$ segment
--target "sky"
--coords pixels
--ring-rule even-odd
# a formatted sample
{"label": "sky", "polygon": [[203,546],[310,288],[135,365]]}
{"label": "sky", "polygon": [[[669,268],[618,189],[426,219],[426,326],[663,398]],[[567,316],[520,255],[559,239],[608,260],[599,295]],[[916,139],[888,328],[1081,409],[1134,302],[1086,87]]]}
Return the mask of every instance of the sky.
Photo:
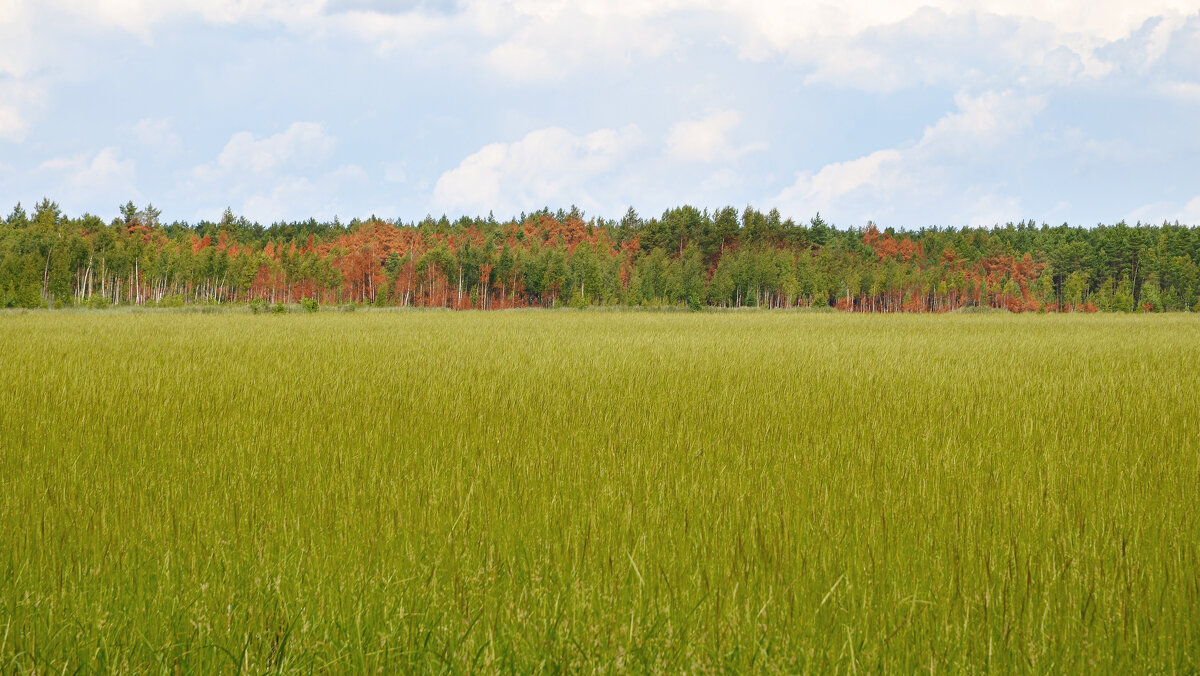
{"label": "sky", "polygon": [[678,205],[778,208],[783,216],[806,221],[816,213],[838,226],[918,227],[984,225],[1025,220],[1088,226],[1115,221],[1200,224],[1200,0],[997,0],[851,0],[844,2],[750,0],[0,0],[0,210],[50,197],[72,216],[88,212],[110,220],[127,200],[160,208],[163,221],[217,219],[227,207],[258,222],[378,216],[410,222],[428,215],[510,217],[524,211],[578,207],[591,217],[620,218],[631,205],[646,218]]}

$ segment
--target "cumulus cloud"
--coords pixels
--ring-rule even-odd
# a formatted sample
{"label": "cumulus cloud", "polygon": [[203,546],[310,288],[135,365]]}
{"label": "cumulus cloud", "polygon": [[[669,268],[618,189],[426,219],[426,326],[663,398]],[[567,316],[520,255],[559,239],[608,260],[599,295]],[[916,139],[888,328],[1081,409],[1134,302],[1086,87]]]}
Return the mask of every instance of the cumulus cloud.
{"label": "cumulus cloud", "polygon": [[367,182],[370,176],[358,165],[342,165],[327,171],[317,171],[307,175],[291,175],[285,174],[257,176],[251,180],[223,181],[205,184],[192,184],[188,186],[189,197],[197,204],[196,218],[212,220],[219,219],[224,208],[229,205],[235,212],[261,223],[271,223],[290,219],[329,218],[340,213],[345,214],[351,213],[345,198],[345,193]]}
{"label": "cumulus cloud", "polygon": [[701,119],[678,122],[672,129],[667,139],[667,147],[669,155],[676,159],[688,162],[708,163],[731,160],[747,152],[762,148],[762,144],[755,144],[735,147],[728,138],[728,134],[741,123],[741,115],[736,111],[728,110],[714,113]]}
{"label": "cumulus cloud", "polygon": [[196,169],[196,175],[203,179],[232,174],[270,174],[281,169],[309,169],[321,163],[331,155],[336,145],[336,139],[326,133],[320,124],[309,122],[295,122],[285,131],[260,139],[245,131],[233,135],[213,163],[202,165]]}
{"label": "cumulus cloud", "polygon": [[152,153],[161,157],[169,157],[177,154],[182,148],[182,139],[174,130],[169,120],[147,118],[139,121],[132,126],[131,131],[138,144]]}
{"label": "cumulus cloud", "polygon": [[[564,3],[557,0],[143,0],[0,0],[0,14],[11,18],[0,37],[19,42],[33,25],[47,26],[46,16],[34,21],[35,8],[72,17],[86,25],[126,31],[150,43],[156,27],[167,21],[194,19],[220,25],[239,23],[282,26],[303,35],[351,35],[387,48],[451,34],[471,45],[481,45],[484,61],[504,75],[519,80],[558,79],[576,67],[669,55],[678,47],[696,41],[733,44],[744,58],[758,60],[781,54],[815,67],[814,78],[824,82],[846,81],[853,86],[885,88],[896,81],[954,73],[960,77],[970,68],[955,69],[954,61],[980,57],[1011,61],[1032,73],[1045,56],[1063,47],[1078,57],[1085,72],[1101,76],[1113,66],[1097,55],[1098,48],[1129,37],[1153,19],[1139,59],[1152,62],[1161,56],[1186,18],[1200,10],[1200,0],[1105,0],[1053,2],[1038,0],[843,0],[613,0]],[[901,42],[910,48],[931,45],[930,58],[895,59]],[[0,39],[0,72],[12,58],[26,59],[30,50],[8,47]]]}
{"label": "cumulus cloud", "polygon": [[1014,199],[992,192],[997,186],[961,185],[962,178],[956,175],[980,164],[996,162],[998,148],[1030,125],[1046,103],[1043,98],[1009,92],[987,92],[977,97],[961,93],[955,98],[956,110],[945,115],[925,130],[920,139],[900,147],[883,149],[855,159],[828,164],[817,171],[801,173],[794,184],[775,197],[776,203],[796,214],[818,211],[859,221],[872,220],[885,221],[896,204],[929,205],[939,199],[938,212],[946,213],[946,202],[950,202],[961,220],[970,223],[993,223],[1006,213],[1008,219],[1016,218],[1018,203]]}
{"label": "cumulus cloud", "polygon": [[[29,70],[34,52],[26,36],[47,31],[61,15],[93,28],[124,31],[152,44],[158,26],[170,21],[197,20],[219,25],[281,26],[297,35],[366,41],[384,52],[428,44],[447,45],[469,59],[477,59],[508,79],[517,82],[561,81],[577,70],[673,56],[689,46],[731,44],[742,58],[754,61],[782,55],[807,70],[807,81],[874,91],[889,91],[921,82],[992,87],[1103,76],[1122,67],[1141,68],[1162,58],[1189,17],[1200,11],[1200,0],[1147,0],[1134,4],[1121,0],[1070,1],[1006,0],[985,3],[971,0],[612,0],[563,3],[559,0],[67,0],[0,0],[0,14],[13,18],[0,28],[0,73]],[[1136,50],[1110,50],[1111,45],[1137,37]]]}
{"label": "cumulus cloud", "polygon": [[33,44],[30,28],[33,18],[33,6],[25,0],[0,0],[0,17],[5,17],[0,23],[0,76],[21,77],[27,74],[31,66],[34,55]]}
{"label": "cumulus cloud", "polygon": [[342,202],[341,191],[367,181],[369,177],[361,167],[351,164],[331,167],[329,163],[337,144],[336,138],[325,131],[321,124],[310,122],[295,122],[282,132],[260,138],[249,132],[234,133],[214,160],[194,168],[185,186],[189,195],[203,205],[198,212],[199,217],[209,217],[230,204],[249,218],[265,222],[316,214],[333,215]]}
{"label": "cumulus cloud", "polygon": [[375,46],[377,52],[385,54],[404,47],[410,47],[438,40],[445,41],[449,33],[467,31],[464,22],[444,13],[430,10],[426,5],[418,3],[409,9],[398,12],[385,11],[377,9],[358,9],[320,14],[305,21],[294,29],[298,32],[319,36],[330,35],[364,41]]}
{"label": "cumulus cloud", "polygon": [[433,201],[437,208],[480,214],[489,210],[533,210],[547,205],[572,203],[590,209],[608,205],[608,196],[599,194],[612,186],[612,175],[642,142],[642,134],[636,126],[631,125],[618,129],[603,129],[580,136],[558,127],[537,130],[512,143],[493,143],[466,157],[457,167],[442,174],[434,186]]}
{"label": "cumulus cloud", "polygon": [[510,0],[506,2],[471,2],[463,15],[469,30],[483,37],[501,39],[486,54],[486,62],[502,75],[519,82],[553,81],[566,77],[572,70],[598,64],[628,64],[637,59],[663,56],[678,44],[678,39],[668,20],[675,17],[663,10],[674,3],[628,2],[592,2],[574,3]]}
{"label": "cumulus cloud", "polygon": [[39,87],[21,80],[8,80],[0,79],[0,140],[19,142],[23,141],[30,129],[30,112],[42,106],[45,95],[44,91]]}
{"label": "cumulus cloud", "polygon": [[136,169],[134,160],[121,158],[120,150],[115,147],[107,147],[97,152],[45,160],[37,169],[55,176],[71,198],[99,196],[115,199],[141,198],[141,194],[136,188]]}
{"label": "cumulus cloud", "polygon": [[568,74],[568,61],[557,59],[549,51],[521,42],[511,41],[496,46],[486,56],[488,63],[498,71],[515,80],[522,81],[548,81],[560,79]]}
{"label": "cumulus cloud", "polygon": [[1200,196],[1197,196],[1188,202],[1177,215],[1177,221],[1191,225],[1200,225]]}
{"label": "cumulus cloud", "polygon": [[320,214],[332,215],[337,213],[342,202],[339,192],[350,186],[367,180],[366,171],[355,165],[346,165],[314,177],[298,176],[285,176],[269,181],[246,192],[241,197],[241,206],[238,212],[260,222],[269,223],[303,215]]}
{"label": "cumulus cloud", "polygon": [[1043,78],[1043,66],[1050,65],[1053,77],[1105,76],[1116,66],[1099,50],[1130,37],[1149,22],[1155,23],[1135,58],[1148,64],[1162,55],[1186,17],[1200,11],[1200,0],[1151,0],[1133,5],[1123,0],[1107,0],[1046,3],[1039,0],[1013,0],[983,3],[966,0],[733,0],[619,0],[604,2],[563,3],[556,0],[478,0],[463,4],[464,25],[484,39],[502,37],[487,54],[487,61],[502,74],[520,80],[558,79],[582,64],[667,56],[680,46],[697,41],[732,44],[743,58],[755,61],[782,55],[812,70],[809,81],[883,92],[917,83],[985,80],[1000,75],[1008,83]]}
{"label": "cumulus cloud", "polygon": [[1144,205],[1132,211],[1125,219],[1129,223],[1138,222],[1147,223],[1178,222],[1184,225],[1200,226],[1200,196],[1196,196],[1183,205],[1177,202],[1162,201]]}
{"label": "cumulus cloud", "polygon": [[1189,102],[1200,102],[1200,83],[1194,82],[1169,81],[1161,83],[1155,87],[1155,91],[1164,97]]}
{"label": "cumulus cloud", "polygon": [[[291,49],[333,55],[316,78],[353,70],[353,89],[387,88],[426,96],[419,104],[398,106],[390,94],[365,102],[355,123],[376,124],[391,110],[404,109],[404,124],[421,132],[404,137],[405,149],[428,159],[440,133],[478,134],[476,149],[501,129],[546,127],[524,139],[483,147],[429,185],[448,165],[432,166],[411,155],[400,170],[385,163],[399,158],[376,140],[394,130],[383,126],[345,137],[359,160],[389,184],[389,199],[483,212],[573,202],[610,206],[622,198],[651,196],[661,204],[679,203],[681,196],[762,201],[761,190],[859,218],[866,214],[885,216],[901,203],[970,219],[1019,207],[1007,194],[1000,168],[989,174],[971,154],[981,147],[993,155],[1033,146],[1030,119],[1004,102],[1024,101],[1030,109],[1084,90],[1119,99],[1116,107],[1132,107],[1139,97],[1161,97],[1158,121],[1200,99],[1200,0],[1065,0],[845,0],[149,0],[0,0],[0,143],[22,142],[3,159],[17,175],[52,177],[38,148],[63,146],[71,114],[39,116],[65,83],[111,83],[124,92],[146,71],[112,69],[120,57],[172,58],[165,43],[188,34],[209,37],[217,31],[191,27],[238,25],[238,48],[222,54],[198,83],[243,94],[286,61],[261,57]],[[320,124],[302,123],[238,133],[204,156],[206,164],[142,175],[148,186],[179,179],[168,188],[207,202],[244,201],[276,214],[276,206],[334,188],[334,151],[344,149]],[[839,154],[826,143],[805,144],[783,107],[872,105],[889,99],[850,93],[912,91],[1003,92],[958,98],[955,108],[924,131],[914,127],[908,143],[888,142]],[[190,144],[230,122],[226,111],[147,108],[115,124],[128,135],[122,146],[141,161],[181,157],[182,139],[164,116],[171,114]],[[562,129],[595,129],[610,111],[597,107],[590,76],[605,69],[628,77],[631,119],[657,134],[639,163],[628,161],[641,137],[614,153],[588,148],[585,139]],[[1053,109],[1059,123],[1145,147],[1158,143],[1131,123],[1113,130],[1103,105],[1082,104],[1087,111]],[[746,158],[748,125],[727,108],[752,99],[767,108],[761,137],[772,141],[770,159]],[[452,85],[487,98],[486,107],[464,103],[470,96],[429,97],[427,77],[457,77]],[[535,105],[537,88],[548,82],[579,105]],[[1193,137],[1181,126],[1178,146],[1158,152],[1183,166]],[[541,168],[520,169],[523,159],[552,146],[571,160],[539,159]],[[107,139],[56,152],[92,162]],[[775,176],[798,167],[811,169],[781,194]],[[915,96],[890,99],[900,105],[884,125],[914,113]],[[250,106],[237,113],[278,120],[280,107]],[[844,137],[836,120],[816,118],[819,132]],[[792,159],[815,146],[822,160]],[[246,77],[221,77],[221,69],[239,69]],[[707,105],[713,113],[700,119],[687,117]],[[347,173],[340,186],[369,180]],[[170,106],[177,90],[152,104]],[[32,179],[21,190],[47,191]],[[116,166],[131,160],[112,154]]]}
{"label": "cumulus cloud", "polygon": [[1169,15],[1173,16],[1194,13],[1200,5],[1195,1],[1149,0],[1133,4],[1120,0],[1077,0],[1069,2],[1046,2],[1039,0],[1000,0],[987,3],[967,0],[844,0],[836,3],[825,0],[790,2],[783,0],[723,0],[714,4],[721,11],[738,20],[736,26],[745,35],[759,35],[765,40],[765,47],[779,51],[787,51],[804,42],[832,37],[853,36],[881,26],[896,24],[912,17],[923,10],[934,10],[946,15],[977,14],[1026,20],[1047,26],[1066,40],[1078,40],[1081,45],[1109,42],[1127,36],[1151,17]]}
{"label": "cumulus cloud", "polygon": [[[325,0],[44,0],[45,7],[97,27],[122,30],[148,41],[153,39],[153,29],[164,22],[194,17],[209,23],[222,24],[272,22],[295,26],[309,22],[320,16],[326,4]],[[34,4],[32,0],[14,0]]]}

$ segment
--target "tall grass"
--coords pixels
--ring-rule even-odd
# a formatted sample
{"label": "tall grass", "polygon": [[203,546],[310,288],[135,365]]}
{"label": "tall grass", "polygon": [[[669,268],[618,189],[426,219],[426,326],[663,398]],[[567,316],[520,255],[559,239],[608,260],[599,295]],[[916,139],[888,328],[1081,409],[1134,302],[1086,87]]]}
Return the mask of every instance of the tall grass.
{"label": "tall grass", "polygon": [[1200,667],[1200,318],[1185,316],[861,316],[779,313],[321,313],[313,314],[34,314],[0,316],[0,671],[204,671],[597,670],[855,672],[865,671],[1196,672]]}

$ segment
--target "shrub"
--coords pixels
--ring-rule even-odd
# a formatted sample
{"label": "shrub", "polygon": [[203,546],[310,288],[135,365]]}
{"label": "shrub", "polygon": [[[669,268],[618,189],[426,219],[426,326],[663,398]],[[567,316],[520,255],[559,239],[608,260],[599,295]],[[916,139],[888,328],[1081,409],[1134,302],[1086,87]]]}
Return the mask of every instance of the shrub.
{"label": "shrub", "polygon": [[319,308],[319,304],[317,300],[313,298],[305,298],[300,301],[301,305],[306,311],[311,312],[317,312]]}

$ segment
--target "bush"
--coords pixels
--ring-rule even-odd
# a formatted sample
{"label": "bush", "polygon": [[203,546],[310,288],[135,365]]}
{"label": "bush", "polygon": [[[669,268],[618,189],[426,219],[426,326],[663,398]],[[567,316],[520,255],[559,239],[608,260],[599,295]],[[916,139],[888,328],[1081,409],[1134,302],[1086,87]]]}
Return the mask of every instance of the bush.
{"label": "bush", "polygon": [[300,301],[301,305],[306,311],[311,312],[317,312],[319,308],[319,304],[317,300],[313,298],[305,298]]}
{"label": "bush", "polygon": [[249,305],[251,312],[256,315],[267,311],[268,307],[268,303],[262,298],[255,298],[250,300]]}
{"label": "bush", "polygon": [[17,289],[15,301],[17,306],[28,309],[43,308],[46,304],[41,295],[38,284],[28,284]]}
{"label": "bush", "polygon": [[272,308],[272,313],[276,314],[280,314],[285,313],[288,311],[286,306],[282,302],[275,304]]}

